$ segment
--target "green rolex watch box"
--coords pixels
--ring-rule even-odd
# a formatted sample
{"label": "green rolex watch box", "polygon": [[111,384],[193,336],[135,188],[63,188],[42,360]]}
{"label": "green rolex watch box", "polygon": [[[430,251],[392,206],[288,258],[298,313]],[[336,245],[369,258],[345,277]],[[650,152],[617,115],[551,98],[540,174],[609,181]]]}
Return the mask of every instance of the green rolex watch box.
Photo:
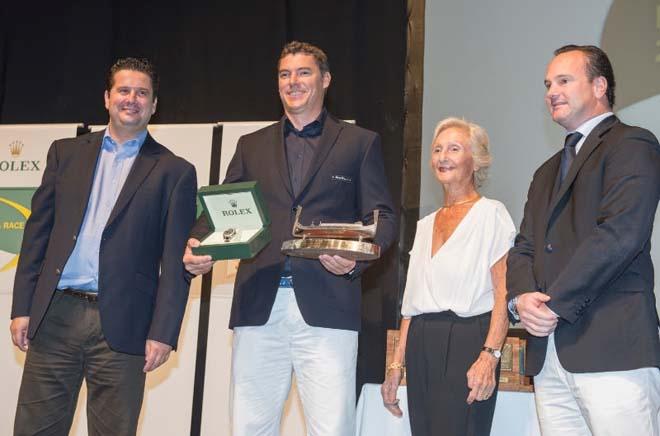
{"label": "green rolex watch box", "polygon": [[270,219],[257,182],[253,181],[202,187],[198,192],[198,197],[202,208],[208,218],[210,233],[200,240],[200,246],[192,248],[193,253],[197,255],[210,255],[214,260],[231,259],[245,259],[255,257],[271,239],[270,228]]}

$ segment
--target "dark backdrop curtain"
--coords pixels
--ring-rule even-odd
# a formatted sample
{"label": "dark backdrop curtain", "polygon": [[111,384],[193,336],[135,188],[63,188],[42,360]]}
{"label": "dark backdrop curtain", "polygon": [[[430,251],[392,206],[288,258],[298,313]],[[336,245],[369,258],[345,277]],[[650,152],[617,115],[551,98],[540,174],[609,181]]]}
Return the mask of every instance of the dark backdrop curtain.
{"label": "dark backdrop curtain", "polygon": [[[158,110],[151,123],[204,123],[220,121],[275,120],[281,118],[282,111],[277,92],[276,61],[283,44],[294,39],[307,41],[322,47],[329,56],[332,79],[327,98],[328,109],[340,118],[356,120],[358,124],[381,133],[390,187],[396,204],[401,197],[404,73],[406,54],[406,2],[385,0],[340,0],[320,2],[298,0],[178,1],[77,0],[66,2],[4,2],[0,24],[0,123],[55,123],[62,122],[107,123],[107,114],[103,105],[103,92],[107,70],[117,57],[145,56],[157,64],[161,77]],[[396,326],[399,295],[399,248],[394,246],[379,264],[369,270],[364,280],[363,321],[358,368],[358,382],[382,382],[385,344],[384,328]]]}

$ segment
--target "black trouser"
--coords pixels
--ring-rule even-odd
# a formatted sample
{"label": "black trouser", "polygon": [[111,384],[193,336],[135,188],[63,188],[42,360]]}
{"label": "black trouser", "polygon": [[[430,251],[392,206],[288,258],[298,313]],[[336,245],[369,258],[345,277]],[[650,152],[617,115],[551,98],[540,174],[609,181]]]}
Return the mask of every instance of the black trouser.
{"label": "black trouser", "polygon": [[[467,318],[462,318],[450,311],[438,313],[424,314],[412,318],[407,338],[406,353],[408,404],[412,434],[416,436],[446,435],[465,436],[490,435],[497,394],[497,388],[490,399],[483,401],[475,401],[469,406],[466,401],[469,391],[467,384],[467,371],[478,357],[487,335],[491,317],[490,313]],[[496,384],[499,380],[499,363],[496,372]]]}
{"label": "black trouser", "polygon": [[145,375],[143,371],[145,357],[115,352],[109,348],[102,333],[97,303],[77,297],[56,292],[36,336],[29,344],[19,395],[14,431],[14,436],[54,435],[68,436],[74,414],[82,379],[86,380],[87,392],[88,435],[135,435],[143,397]]}

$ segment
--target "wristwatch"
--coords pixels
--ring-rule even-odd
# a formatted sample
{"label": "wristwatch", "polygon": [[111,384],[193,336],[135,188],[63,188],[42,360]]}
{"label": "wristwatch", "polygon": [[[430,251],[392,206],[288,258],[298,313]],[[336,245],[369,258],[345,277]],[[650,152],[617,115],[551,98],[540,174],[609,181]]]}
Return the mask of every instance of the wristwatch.
{"label": "wristwatch", "polygon": [[497,359],[500,359],[502,354],[501,351],[502,350],[491,348],[483,345],[482,350],[492,355]]}
{"label": "wristwatch", "polygon": [[223,231],[223,236],[224,242],[229,242],[236,236],[237,232],[235,228],[229,228]]}
{"label": "wristwatch", "polygon": [[508,302],[507,307],[509,311],[513,317],[516,321],[520,321],[520,317],[517,308],[518,296],[516,296]]}

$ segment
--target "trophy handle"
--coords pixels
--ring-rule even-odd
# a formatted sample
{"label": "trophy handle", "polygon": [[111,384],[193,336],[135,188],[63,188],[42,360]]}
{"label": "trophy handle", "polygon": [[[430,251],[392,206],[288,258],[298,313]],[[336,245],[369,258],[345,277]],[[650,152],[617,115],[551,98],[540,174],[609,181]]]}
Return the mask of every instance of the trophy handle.
{"label": "trophy handle", "polygon": [[299,220],[300,220],[300,216],[302,211],[302,206],[298,205],[296,209],[296,214],[294,223],[292,231],[292,235],[295,237],[299,237],[304,236],[302,227]]}
{"label": "trophy handle", "polygon": [[307,226],[300,224],[300,218],[302,211],[302,206],[296,206],[296,214],[292,230],[292,236],[299,238],[304,238],[308,237],[323,238],[356,239],[360,241],[364,239],[373,239],[376,233],[379,215],[379,209],[373,210],[373,223],[369,225],[363,225],[361,221],[352,224],[340,223],[320,223],[317,225],[311,224]]}
{"label": "trophy handle", "polygon": [[364,226],[364,228],[368,234],[368,236],[361,234],[358,238],[358,242],[362,242],[365,237],[368,239],[373,239],[375,236],[377,228],[379,214],[379,210],[378,209],[374,209],[373,214],[373,224]]}

